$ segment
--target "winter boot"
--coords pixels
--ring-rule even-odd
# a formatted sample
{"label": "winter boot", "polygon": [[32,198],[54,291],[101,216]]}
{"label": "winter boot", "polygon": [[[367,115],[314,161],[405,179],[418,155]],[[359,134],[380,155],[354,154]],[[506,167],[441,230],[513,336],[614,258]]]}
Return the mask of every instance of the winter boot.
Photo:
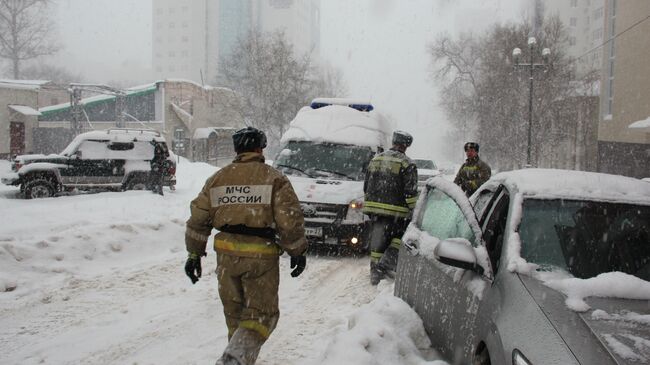
{"label": "winter boot", "polygon": [[378,285],[380,281],[384,278],[385,274],[379,263],[371,263],[370,276],[370,281],[371,285],[375,286]]}
{"label": "winter boot", "polygon": [[237,360],[229,355],[225,354],[216,362],[216,364],[214,365],[241,365]]}
{"label": "winter boot", "polygon": [[[257,332],[249,329],[239,327],[234,333],[224,351],[222,358],[224,360],[224,365],[254,365],[262,346],[266,340],[266,339]],[[235,362],[230,363],[225,361],[230,359]]]}

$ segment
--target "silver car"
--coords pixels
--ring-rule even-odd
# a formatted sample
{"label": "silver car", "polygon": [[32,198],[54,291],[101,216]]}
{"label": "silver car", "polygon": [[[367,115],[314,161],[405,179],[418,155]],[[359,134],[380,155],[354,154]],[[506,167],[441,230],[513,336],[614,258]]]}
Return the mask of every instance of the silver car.
{"label": "silver car", "polygon": [[403,237],[395,283],[395,295],[409,303],[420,316],[433,345],[453,364],[650,364],[650,184],[637,179],[603,174],[557,170],[528,169],[497,174],[468,199],[455,184],[440,177],[430,179],[418,202],[411,225]]}

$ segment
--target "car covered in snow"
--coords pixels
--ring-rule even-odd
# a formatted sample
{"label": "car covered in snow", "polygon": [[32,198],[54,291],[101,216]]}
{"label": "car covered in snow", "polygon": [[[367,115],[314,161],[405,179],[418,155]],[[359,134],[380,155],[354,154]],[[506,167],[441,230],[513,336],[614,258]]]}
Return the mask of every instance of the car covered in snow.
{"label": "car covered in snow", "polygon": [[468,199],[458,186],[442,177],[431,178],[420,195],[411,224],[404,236],[396,274],[395,294],[410,304],[422,319],[433,346],[455,364],[629,364],[650,363],[650,208],[650,185],[638,179],[597,173],[543,169],[527,169],[500,173],[494,176]]}
{"label": "car covered in snow", "polygon": [[305,232],[310,244],[333,247],[348,247],[358,251],[366,251],[365,229],[367,218],[362,212],[364,197],[363,184],[368,164],[378,151],[387,148],[390,131],[387,126],[387,122],[373,107],[369,102],[337,98],[318,98],[313,100],[310,106],[303,107],[298,113],[281,139],[283,147],[274,161],[274,166],[287,175],[300,201],[305,220]]}
{"label": "car covered in snow", "polygon": [[[150,164],[156,145],[160,145],[163,151],[168,151],[166,142],[159,132],[151,130],[125,129],[111,129],[86,132],[79,135],[59,154],[41,155],[36,154],[16,156],[12,163],[13,173],[2,177],[3,184],[20,186],[21,190],[27,199],[54,196],[58,193],[75,189],[82,190],[141,190],[147,188],[151,169]],[[162,184],[173,189],[176,183],[175,173],[176,164],[172,152],[166,160]]]}
{"label": "car covered in snow", "polygon": [[425,185],[427,180],[432,177],[440,174],[441,173],[438,169],[436,165],[432,159],[415,158],[413,160],[417,168],[418,178],[418,189],[421,190]]}

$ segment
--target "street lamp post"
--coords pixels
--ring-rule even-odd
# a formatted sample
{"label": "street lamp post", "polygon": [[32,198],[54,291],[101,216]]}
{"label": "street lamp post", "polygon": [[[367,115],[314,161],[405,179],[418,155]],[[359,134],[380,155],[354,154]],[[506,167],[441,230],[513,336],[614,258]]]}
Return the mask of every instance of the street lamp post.
{"label": "street lamp post", "polygon": [[529,97],[528,120],[527,143],[527,154],[526,167],[532,167],[531,156],[532,132],[533,106],[534,84],[534,71],[536,67],[546,67],[550,53],[550,48],[544,48],[541,53],[544,63],[540,64],[535,64],[534,61],[535,49],[537,45],[537,41],[535,37],[529,37],[528,41],[529,53],[529,63],[525,64],[519,63],[521,56],[521,49],[517,48],[513,49],[512,54],[515,65],[515,67],[528,67],[530,72],[529,77]]}

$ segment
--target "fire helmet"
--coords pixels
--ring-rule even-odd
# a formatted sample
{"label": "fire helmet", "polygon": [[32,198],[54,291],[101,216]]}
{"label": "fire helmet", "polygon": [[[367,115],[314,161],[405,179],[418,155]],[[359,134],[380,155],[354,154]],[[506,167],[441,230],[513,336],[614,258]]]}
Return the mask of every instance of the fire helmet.
{"label": "fire helmet", "polygon": [[471,148],[474,149],[478,154],[479,150],[479,144],[475,142],[466,142],[464,146],[464,151],[466,151]]}
{"label": "fire helmet", "polygon": [[404,131],[398,130],[397,130],[393,132],[392,141],[392,143],[395,144],[403,145],[407,147],[408,147],[412,144],[413,138],[410,134]]}
{"label": "fire helmet", "polygon": [[234,148],[237,153],[245,152],[249,152],[261,147],[263,150],[267,145],[267,140],[266,136],[264,132],[253,127],[247,127],[236,131],[232,136]]}

